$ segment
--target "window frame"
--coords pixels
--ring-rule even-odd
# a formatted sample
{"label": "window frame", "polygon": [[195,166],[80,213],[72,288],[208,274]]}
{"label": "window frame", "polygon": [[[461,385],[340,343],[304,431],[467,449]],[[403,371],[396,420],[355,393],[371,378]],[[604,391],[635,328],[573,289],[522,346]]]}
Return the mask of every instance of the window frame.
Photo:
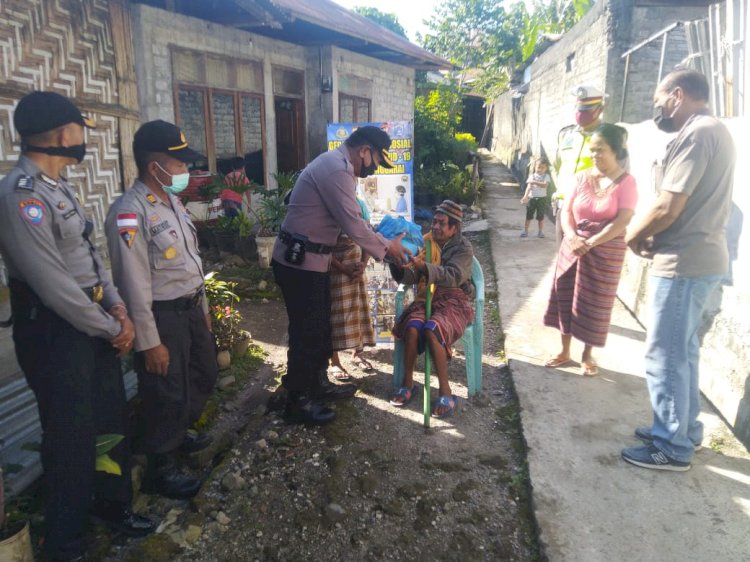
{"label": "window frame", "polygon": [[[372,122],[372,99],[364,97],[352,95],[347,93],[339,92],[338,118],[339,122],[342,122],[341,112],[342,100],[347,99],[352,100],[353,108],[353,123],[367,123]],[[358,115],[357,106],[358,101],[367,103],[367,118],[362,118]]]}
{"label": "window frame", "polygon": [[245,96],[254,98],[260,101],[260,119],[264,172],[267,166],[267,151],[264,95],[255,92],[235,89],[217,88],[189,83],[175,82],[174,87],[175,120],[178,127],[182,125],[179,97],[181,90],[199,91],[203,94],[204,107],[203,107],[206,141],[206,155],[208,162],[208,169],[215,174],[217,170],[217,163],[214,125],[213,94],[232,95],[234,110],[235,146],[236,154],[245,155],[244,139],[242,132],[242,98]]}

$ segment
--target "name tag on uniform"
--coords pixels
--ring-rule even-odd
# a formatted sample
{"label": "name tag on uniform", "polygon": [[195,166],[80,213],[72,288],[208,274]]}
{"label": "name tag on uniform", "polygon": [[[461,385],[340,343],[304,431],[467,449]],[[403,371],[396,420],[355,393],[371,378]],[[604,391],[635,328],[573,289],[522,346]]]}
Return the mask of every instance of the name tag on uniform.
{"label": "name tag on uniform", "polygon": [[168,229],[170,226],[168,221],[164,221],[154,226],[150,227],[150,233],[153,237],[154,236]]}

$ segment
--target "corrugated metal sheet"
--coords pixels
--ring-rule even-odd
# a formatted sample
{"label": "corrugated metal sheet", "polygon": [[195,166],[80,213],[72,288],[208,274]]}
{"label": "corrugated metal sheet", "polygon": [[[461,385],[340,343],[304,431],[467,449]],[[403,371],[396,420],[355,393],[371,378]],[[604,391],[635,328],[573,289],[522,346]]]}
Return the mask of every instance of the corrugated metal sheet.
{"label": "corrugated metal sheet", "polygon": [[[16,494],[30,484],[42,474],[39,454],[33,450],[28,450],[24,447],[40,445],[42,433],[36,401],[21,372],[17,370],[11,381],[0,386],[0,464],[10,469],[5,474],[6,484],[10,495]],[[129,401],[137,392],[137,378],[134,372],[130,371],[123,377]]]}

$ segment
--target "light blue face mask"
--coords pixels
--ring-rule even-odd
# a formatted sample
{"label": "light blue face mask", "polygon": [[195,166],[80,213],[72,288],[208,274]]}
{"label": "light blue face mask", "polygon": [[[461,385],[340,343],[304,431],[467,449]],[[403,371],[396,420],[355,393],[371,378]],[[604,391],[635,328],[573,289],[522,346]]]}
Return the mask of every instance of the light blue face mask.
{"label": "light blue face mask", "polygon": [[[188,185],[190,176],[188,172],[180,174],[171,174],[171,185],[165,185],[154,175],[155,179],[166,192],[173,194],[178,194],[186,189]],[[166,174],[170,174],[157,162],[156,161],[157,166]]]}

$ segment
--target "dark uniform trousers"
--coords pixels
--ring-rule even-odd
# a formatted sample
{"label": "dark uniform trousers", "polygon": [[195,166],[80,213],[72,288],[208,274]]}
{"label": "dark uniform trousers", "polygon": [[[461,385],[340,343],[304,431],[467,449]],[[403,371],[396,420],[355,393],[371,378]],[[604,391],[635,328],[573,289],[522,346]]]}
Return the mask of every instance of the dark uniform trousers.
{"label": "dark uniform trousers", "polygon": [[332,352],[330,311],[331,305],[329,274],[325,273],[300,270],[286,266],[274,260],[272,264],[275,280],[281,289],[289,320],[288,332],[289,340],[287,372],[282,381],[283,387],[290,391],[309,392],[319,385],[319,374],[327,369]]}
{"label": "dark uniform trousers", "polygon": [[[168,348],[170,359],[167,376],[146,372],[144,352],[135,354],[135,366],[138,377],[141,406],[138,433],[139,438],[138,449],[149,454],[169,453],[179,447],[185,437],[187,428],[199,419],[218,376],[217,354],[215,340],[208,328],[202,308],[198,306],[185,307],[177,305],[162,307],[155,302],[153,312],[161,342]],[[183,298],[174,302],[183,302]]]}
{"label": "dark uniform trousers", "polygon": [[[97,500],[105,500],[130,505],[132,494],[128,431],[127,407],[120,362],[111,343],[101,338],[91,337],[79,331],[42,303],[26,284],[11,279],[9,284],[13,317],[13,336],[17,359],[37,400],[43,433],[41,455],[47,489],[45,547],[52,557],[66,558],[80,555],[84,548],[84,534],[93,493]],[[125,436],[124,440],[107,454],[121,466],[122,477],[95,471],[95,437],[104,434],[119,434]]]}

